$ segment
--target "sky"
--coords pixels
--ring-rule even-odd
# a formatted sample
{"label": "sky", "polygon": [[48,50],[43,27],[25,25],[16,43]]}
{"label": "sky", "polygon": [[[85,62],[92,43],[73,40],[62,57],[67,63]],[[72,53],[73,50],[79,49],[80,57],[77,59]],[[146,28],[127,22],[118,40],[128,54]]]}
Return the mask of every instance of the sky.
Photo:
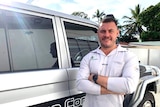
{"label": "sky", "polygon": [[[73,14],[71,13],[79,11],[81,12],[85,12],[93,21],[92,17],[95,13],[98,8],[102,13],[102,11],[106,14],[112,14],[116,17],[115,18],[121,21],[123,16],[131,16],[130,9],[134,9],[136,5],[140,4],[140,5],[143,10],[143,8],[145,9],[150,6],[153,5],[155,5],[160,2],[159,0],[5,0],[6,1],[15,1],[20,2],[27,3],[41,7],[46,8],[48,9],[57,11],[69,14]],[[0,1],[4,1],[4,0],[0,0]]]}

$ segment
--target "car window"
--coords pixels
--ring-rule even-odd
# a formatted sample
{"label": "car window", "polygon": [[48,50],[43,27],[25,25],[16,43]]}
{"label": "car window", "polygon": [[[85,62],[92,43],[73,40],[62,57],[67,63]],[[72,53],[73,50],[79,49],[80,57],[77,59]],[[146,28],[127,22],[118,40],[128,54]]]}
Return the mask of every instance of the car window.
{"label": "car window", "polygon": [[77,24],[74,24],[69,22],[65,22],[65,26],[67,37],[69,47],[70,55],[73,68],[74,67],[79,67],[80,62],[85,55],[90,51],[97,48],[98,46],[98,41],[96,31],[98,30],[95,28],[90,27]]}
{"label": "car window", "polygon": [[[57,55],[56,44],[54,36],[54,32],[53,28],[52,19],[38,16],[20,13],[9,11],[4,11],[4,16],[6,34],[4,34],[4,29],[3,27],[0,31],[2,35],[0,35],[0,39],[1,38],[8,43],[8,47],[7,47],[9,54],[9,59],[5,59],[9,61],[3,62],[6,63],[10,61],[11,71],[28,70],[48,69],[51,68],[58,68],[58,62]],[[4,57],[8,57],[6,56],[1,56]],[[1,64],[1,66],[3,65],[5,64]],[[3,44],[7,45],[4,43],[3,43]]]}
{"label": "car window", "polygon": [[9,71],[10,69],[8,55],[7,50],[7,46],[5,34],[7,34],[5,32],[4,19],[3,16],[2,18],[3,14],[1,10],[0,11],[0,71]]}

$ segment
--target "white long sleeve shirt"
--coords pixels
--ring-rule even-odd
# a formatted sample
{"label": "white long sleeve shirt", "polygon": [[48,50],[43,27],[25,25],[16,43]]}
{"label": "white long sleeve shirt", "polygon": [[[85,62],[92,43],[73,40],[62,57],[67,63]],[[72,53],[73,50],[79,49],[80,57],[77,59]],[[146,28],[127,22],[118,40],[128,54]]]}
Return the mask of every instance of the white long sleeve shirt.
{"label": "white long sleeve shirt", "polygon": [[119,44],[118,47],[109,53],[107,56],[98,48],[92,51],[85,56],[82,60],[80,66],[79,72],[78,72],[76,84],[78,89],[86,93],[85,103],[84,101],[83,107],[123,107],[123,103],[124,95],[110,94],[101,95],[100,92],[100,85],[94,83],[88,80],[88,78],[91,73],[110,77],[108,78],[107,89],[114,92],[129,94],[128,93],[134,92],[137,86],[139,79],[139,64],[136,55],[124,48],[122,48]]}

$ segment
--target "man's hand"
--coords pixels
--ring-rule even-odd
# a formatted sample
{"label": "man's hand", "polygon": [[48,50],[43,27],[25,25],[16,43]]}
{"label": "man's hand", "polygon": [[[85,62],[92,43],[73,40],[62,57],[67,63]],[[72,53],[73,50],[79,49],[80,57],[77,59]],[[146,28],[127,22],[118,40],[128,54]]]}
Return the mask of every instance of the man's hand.
{"label": "man's hand", "polygon": [[93,75],[95,74],[91,74],[88,78],[88,80],[93,81],[91,82],[95,82],[93,80]]}
{"label": "man's hand", "polygon": [[[107,88],[108,77],[106,76],[104,76],[98,75],[98,78],[96,82],[98,82],[96,83],[105,88]],[[90,74],[90,77],[89,75],[88,80],[93,81],[91,82],[95,82],[93,80],[93,75],[95,74]]]}

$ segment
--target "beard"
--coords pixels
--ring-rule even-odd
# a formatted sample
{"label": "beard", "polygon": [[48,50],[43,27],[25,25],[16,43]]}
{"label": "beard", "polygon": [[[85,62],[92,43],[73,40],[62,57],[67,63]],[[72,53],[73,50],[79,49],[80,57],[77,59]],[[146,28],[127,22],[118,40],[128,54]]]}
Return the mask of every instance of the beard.
{"label": "beard", "polygon": [[101,39],[101,47],[105,48],[109,48],[113,46],[115,46],[113,45],[117,42],[113,41],[113,39],[105,36]]}

